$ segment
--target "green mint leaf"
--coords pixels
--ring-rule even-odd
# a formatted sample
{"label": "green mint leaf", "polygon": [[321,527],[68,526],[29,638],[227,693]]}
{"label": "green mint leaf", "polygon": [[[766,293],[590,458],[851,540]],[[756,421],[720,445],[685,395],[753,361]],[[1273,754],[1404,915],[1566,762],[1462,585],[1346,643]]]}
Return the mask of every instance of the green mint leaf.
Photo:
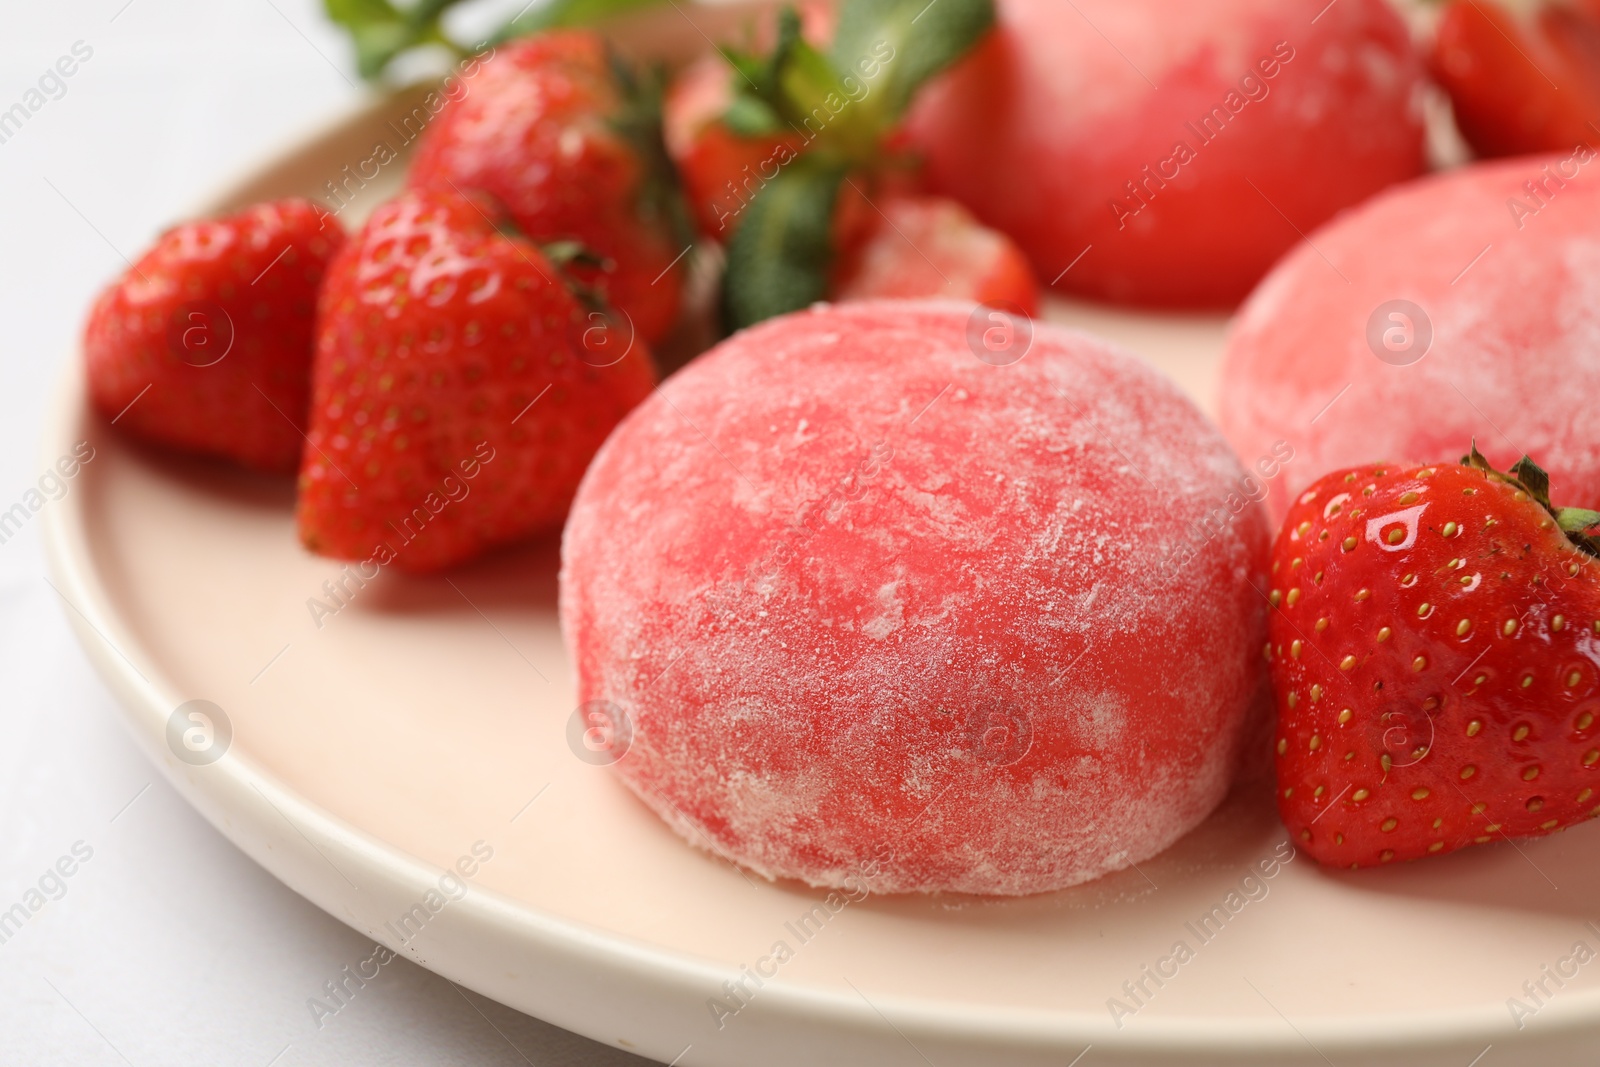
{"label": "green mint leaf", "polygon": [[443,34],[440,21],[444,12],[460,0],[420,0],[400,9],[388,0],[324,0],[324,10],[329,19],[344,28],[350,35],[356,52],[358,71],[363,79],[376,82],[397,56],[419,45],[440,44],[458,52],[463,51]]}
{"label": "green mint leaf", "polygon": [[1592,510],[1575,508],[1562,508],[1556,512],[1558,524],[1571,543],[1590,556],[1600,556],[1600,513]]}
{"label": "green mint leaf", "polygon": [[545,0],[515,18],[490,39],[489,43],[499,44],[516,37],[550,29],[589,26],[635,10],[659,4],[664,0]]}
{"label": "green mint leaf", "polygon": [[806,155],[786,166],[750,203],[728,247],[723,293],[723,318],[729,330],[737,330],[781,314],[802,309],[826,297],[828,277],[834,254],[831,238],[832,219],[839,192],[846,175],[846,165],[819,155]]}
{"label": "green mint leaf", "polygon": [[992,0],[847,0],[841,6],[831,58],[842,79],[852,79],[867,91],[859,106],[870,113],[878,129],[886,131],[900,119],[920,86],[963,56],[989,32],[997,20]]}
{"label": "green mint leaf", "polygon": [[779,11],[777,43],[765,57],[724,48],[721,52],[733,68],[732,82],[735,104],[730,117],[734,132],[747,136],[791,131],[804,138],[809,148],[825,148],[862,166],[870,166],[878,156],[883,133],[870,113],[858,106],[871,90],[857,79],[841,78],[830,59],[802,38],[800,17],[792,7]]}
{"label": "green mint leaf", "polygon": [[[901,118],[921,84],[965,54],[995,23],[993,0],[845,0],[840,11],[838,33],[831,54],[822,54],[803,39],[799,14],[790,7],[780,11],[776,45],[767,57],[723,49],[732,68],[736,98],[759,102],[784,125],[802,135],[812,148],[824,147],[860,166],[872,166],[880,157],[883,140]],[[732,114],[736,132],[755,131],[764,115],[752,106]]]}
{"label": "green mint leaf", "polygon": [[854,105],[843,81],[828,58],[803,40],[797,39],[790,48],[779,74],[779,97],[782,102],[782,115],[790,125],[810,138],[825,136],[835,143],[849,143],[863,139],[848,134],[865,133],[865,145],[875,145],[877,139],[865,125],[852,121],[855,116],[847,115],[842,123],[839,118]]}
{"label": "green mint leaf", "polygon": [[344,28],[350,35],[356,54],[358,69],[362,77],[369,80],[377,77],[389,60],[401,50],[406,34],[404,16],[387,0],[324,0],[324,10],[329,19]]}
{"label": "green mint leaf", "polygon": [[462,0],[417,0],[399,7],[391,0],[322,0],[327,17],[348,31],[356,51],[358,70],[364,79],[377,82],[397,56],[422,45],[441,45],[463,57],[490,44],[499,44],[519,36],[550,29],[587,26],[634,10],[664,2],[661,0],[545,0],[516,17],[487,41],[463,45],[448,38],[441,23],[445,12]]}
{"label": "green mint leaf", "polygon": [[369,22],[402,21],[402,15],[389,0],[324,0],[325,12],[330,19],[343,25],[353,26]]}
{"label": "green mint leaf", "polygon": [[751,138],[767,136],[788,129],[784,122],[768,103],[753,96],[740,94],[734,97],[721,119],[736,136]]}
{"label": "green mint leaf", "polygon": [[733,68],[733,85],[737,99],[756,101],[765,105],[784,125],[797,126],[827,94],[840,90],[838,79],[827,59],[802,38],[799,14],[793,7],[785,7],[778,12],[777,39],[772,51],[765,56],[723,48],[722,53]]}
{"label": "green mint leaf", "polygon": [[733,85],[735,93],[767,103],[775,112],[781,110],[782,104],[779,94],[781,71],[789,53],[800,35],[799,15],[792,7],[785,7],[778,12],[776,43],[770,53],[763,55],[724,45],[718,47],[718,51],[733,69]]}

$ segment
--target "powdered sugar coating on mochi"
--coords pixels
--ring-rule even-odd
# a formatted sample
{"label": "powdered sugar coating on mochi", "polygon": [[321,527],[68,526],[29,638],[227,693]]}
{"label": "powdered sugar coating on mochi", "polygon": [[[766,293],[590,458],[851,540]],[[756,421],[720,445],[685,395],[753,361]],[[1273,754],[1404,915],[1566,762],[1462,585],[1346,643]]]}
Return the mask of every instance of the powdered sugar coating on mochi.
{"label": "powdered sugar coating on mochi", "polygon": [[[1459,459],[1471,440],[1502,470],[1526,451],[1551,473],[1553,495],[1561,504],[1600,505],[1600,431],[1587,413],[1587,401],[1600,394],[1600,159],[1581,164],[1564,154],[1474,165],[1397,188],[1328,225],[1277,266],[1247,303],[1235,325],[1223,363],[1219,421],[1241,454],[1251,457],[1281,438],[1297,452],[1267,503],[1281,518],[1294,494],[1331,470],[1373,461],[1428,462]],[[1425,312],[1434,334],[1426,355],[1404,366],[1378,359],[1368,341],[1368,322],[1379,305],[1399,299],[1411,301]],[[1535,200],[1524,183],[1532,181],[1546,190]]]}
{"label": "powdered sugar coating on mochi", "polygon": [[1424,171],[1423,70],[1404,22],[1384,0],[998,0],[998,31],[920,96],[908,122],[909,136],[926,161],[932,190],[964,202],[987,224],[1016,238],[1044,279],[1097,298],[1161,306],[1233,306],[1308,229],[1393,183]]}
{"label": "powdered sugar coating on mochi", "polygon": [[[625,783],[684,836],[765,875],[836,886],[874,859],[873,890],[1023,894],[1065,887],[1138,862],[1164,849],[1204,818],[1225,795],[1244,718],[1260,691],[1265,602],[1255,590],[1267,542],[1264,516],[1250,507],[1207,540],[1191,525],[1237,490],[1244,473],[1220,434],[1157,372],[1085,335],[1040,325],[1028,355],[1009,367],[977,361],[966,343],[970,305],[882,302],[818,308],[741,332],[668,381],[613,434],[586,475],[564,536],[560,610],[583,701],[611,700],[632,719],[632,746],[615,766]],[[1176,552],[1199,546],[1191,560],[1162,567]]]}

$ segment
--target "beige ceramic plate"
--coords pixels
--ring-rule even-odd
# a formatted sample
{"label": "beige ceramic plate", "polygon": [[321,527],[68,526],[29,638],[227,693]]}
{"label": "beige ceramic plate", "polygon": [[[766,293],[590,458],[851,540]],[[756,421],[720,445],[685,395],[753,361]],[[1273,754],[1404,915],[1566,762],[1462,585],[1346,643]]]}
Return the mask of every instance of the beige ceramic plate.
{"label": "beige ceramic plate", "polygon": [[[600,768],[575,758],[566,738],[575,701],[554,611],[555,545],[535,544],[439,579],[380,576],[318,625],[307,606],[341,568],[301,551],[292,532],[292,486],[137,450],[89,413],[76,375],[65,384],[46,453],[51,461],[86,439],[96,454],[48,516],[52,573],[86,648],[121,698],[136,736],[188,799],[254,860],[337,918],[476,991],[591,1037],[678,1064],[770,1065],[1253,1064],[1559,1065],[1591,1062],[1600,1032],[1600,963],[1577,964],[1575,943],[1599,949],[1600,824],[1541,841],[1360,874],[1323,872],[1301,857],[1265,877],[1246,877],[1288,848],[1267,796],[1239,796],[1188,839],[1143,867],[1068,891],[1021,900],[867,898],[830,910],[822,893],[765,883],[681,842]],[[386,100],[258,172],[212,209],[267,195],[315,194],[371,153],[406,103]],[[1057,305],[1054,316],[1106,333],[1159,363],[1199,396],[1207,394],[1223,331],[1220,321],[1160,320]],[[175,709],[196,699],[222,708],[232,737],[215,763],[189,763]],[[693,27],[671,9],[630,34],[667,53],[701,43]],[[376,201],[386,173],[349,209],[348,222]],[[780,968],[766,961],[781,940],[793,951]],[[742,979],[748,994],[734,1001],[723,984]],[[759,988],[744,968],[776,971]],[[1544,983],[1537,1004],[1523,983]],[[1531,1009],[1514,1018],[1509,997]]]}

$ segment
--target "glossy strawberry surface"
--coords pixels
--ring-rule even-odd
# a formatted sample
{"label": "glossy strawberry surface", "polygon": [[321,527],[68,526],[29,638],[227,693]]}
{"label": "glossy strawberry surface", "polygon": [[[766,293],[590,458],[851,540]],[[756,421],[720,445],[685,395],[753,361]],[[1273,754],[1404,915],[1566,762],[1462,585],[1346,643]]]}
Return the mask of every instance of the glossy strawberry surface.
{"label": "glossy strawberry surface", "polygon": [[90,400],[120,431],[165,447],[230,459],[252,469],[291,473],[299,463],[308,405],[314,312],[318,289],[330,258],[344,241],[344,232],[311,201],[289,199],[256,205],[224,218],[191,222],[173,228],[99,296],[89,315],[84,342]]}
{"label": "glossy strawberry surface", "polygon": [[671,211],[670,177],[664,170],[652,102],[629,83],[601,35],[577,30],[544,33],[521,39],[478,61],[464,95],[447,105],[425,132],[408,173],[412,188],[461,193],[480,190],[500,202],[523,233],[538,243],[575,242],[604,264],[582,278],[628,316],[647,342],[659,341],[677,320],[684,275],[681,241]]}
{"label": "glossy strawberry surface", "polygon": [[1369,466],[1327,475],[1298,497],[1275,544],[1272,560],[1269,655],[1279,716],[1276,746],[1279,809],[1297,844],[1324,863],[1360,867],[1413,859],[1506,839],[1547,834],[1600,815],[1600,563],[1567,537],[1535,488],[1474,466],[1443,463],[1424,467]]}
{"label": "glossy strawberry surface", "polygon": [[461,563],[493,546],[560,526],[584,470],[610,429],[653,388],[654,372],[648,350],[618,321],[581,303],[562,272],[527,239],[504,234],[490,204],[450,194],[409,192],[382,206],[332,264],[324,290],[317,339],[311,427],[301,474],[298,519],[301,539],[313,552],[422,572]]}

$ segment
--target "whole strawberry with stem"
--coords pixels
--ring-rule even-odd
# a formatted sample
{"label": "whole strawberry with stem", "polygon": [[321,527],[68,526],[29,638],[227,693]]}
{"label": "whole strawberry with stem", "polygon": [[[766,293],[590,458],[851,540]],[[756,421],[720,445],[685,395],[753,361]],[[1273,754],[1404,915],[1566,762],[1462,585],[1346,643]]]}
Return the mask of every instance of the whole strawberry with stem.
{"label": "whole strawberry with stem", "polygon": [[1037,283],[1012,240],[987,228],[953,202],[917,196],[919,163],[905,149],[901,125],[908,108],[922,86],[969,51],[995,24],[993,0],[945,0],[936,6],[911,0],[846,0],[830,13],[812,5],[779,9],[769,41],[755,40],[750,50],[720,48],[724,70],[710,57],[685,71],[668,95],[665,112],[666,140],[703,231],[727,250],[721,302],[724,325],[734,330],[823,300],[891,296],[991,300],[1026,310],[1035,304]]}
{"label": "whole strawberry with stem", "polygon": [[1279,810],[1297,844],[1323,863],[1361,867],[1440,854],[1501,839],[1545,835],[1600,814],[1600,562],[1595,559],[1600,512],[1551,506],[1546,475],[1526,456],[1506,474],[1493,471],[1474,448],[1462,463],[1406,467],[1383,464],[1331,473],[1300,494],[1272,550],[1269,658],[1277,706],[1276,761]]}
{"label": "whole strawberry with stem", "polygon": [[345,239],[344,232],[310,201],[294,198],[259,204],[223,218],[193,221],[174,227],[97,298],[87,321],[84,344],[89,392],[93,405],[121,431],[158,445],[183,451],[227,458],[247,467],[268,472],[293,472],[300,461],[310,388],[312,338],[318,290],[328,263]]}
{"label": "whole strawberry with stem", "polygon": [[297,516],[301,540],[317,553],[423,573],[460,563],[496,546],[560,525],[587,465],[612,427],[654,388],[654,368],[646,347],[550,256],[510,227],[489,199],[413,190],[379,207],[328,269],[319,315],[310,428],[300,482]]}
{"label": "whole strawberry with stem", "polygon": [[[707,53],[677,72],[667,87],[663,102],[664,146],[677,169],[691,217],[703,235],[721,244],[731,239],[747,203],[775,177],[778,169],[797,158],[815,138],[815,132],[766,119],[761,102],[753,105],[747,96],[759,82],[744,80],[754,72],[760,82],[768,81],[785,59],[780,52],[795,48],[797,40],[822,49],[832,36],[835,12],[832,6],[810,0],[757,21],[747,31],[751,39],[745,53],[731,50]],[[767,63],[753,65],[750,60],[764,56]]]}
{"label": "whole strawberry with stem", "polygon": [[523,233],[538,243],[574,242],[590,255],[573,266],[575,275],[630,319],[642,337],[652,345],[666,335],[677,319],[686,271],[683,254],[692,239],[661,140],[659,91],[612,52],[603,37],[587,30],[546,32],[511,43],[477,60],[464,94],[446,105],[422,136],[407,177],[410,188],[462,193],[481,191],[498,201]]}
{"label": "whole strawberry with stem", "polygon": [[[1009,237],[985,226],[953,199],[918,194],[920,180],[910,164],[899,163],[876,171],[857,171],[840,188],[827,229],[831,253],[823,294],[830,301],[936,297],[962,299],[1036,313],[1039,285],[1025,256]],[[743,135],[734,126],[740,97],[724,57],[711,54],[682,72],[669,89],[664,112],[668,151],[675,161],[698,226],[711,241],[731,242],[746,211],[777,175],[809,147],[805,135],[791,129]],[[814,21],[805,10],[807,27]]]}

